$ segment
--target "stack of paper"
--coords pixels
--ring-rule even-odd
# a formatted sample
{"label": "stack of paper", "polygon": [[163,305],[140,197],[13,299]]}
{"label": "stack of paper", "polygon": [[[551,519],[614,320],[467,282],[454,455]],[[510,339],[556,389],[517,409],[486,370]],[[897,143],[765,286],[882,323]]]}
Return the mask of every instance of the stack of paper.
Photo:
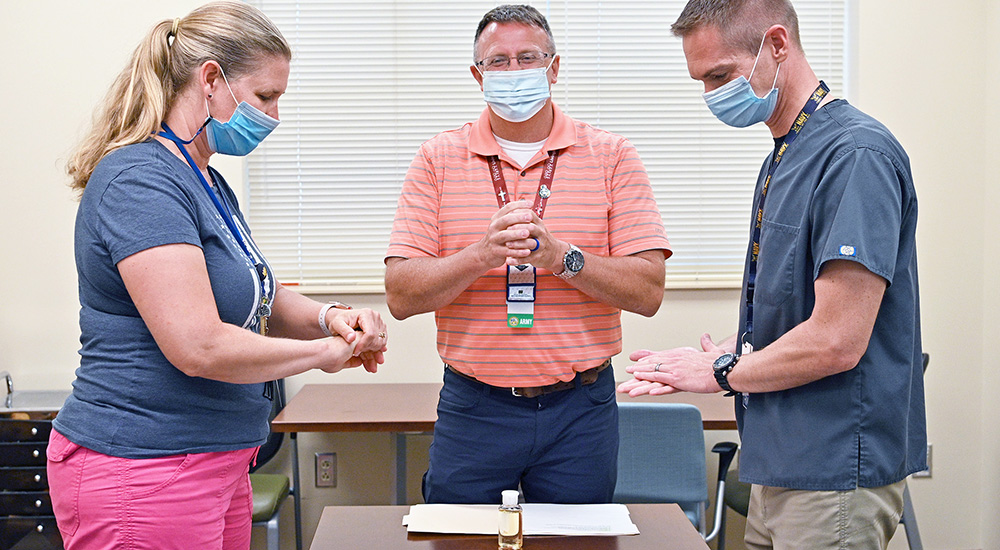
{"label": "stack of paper", "polygon": [[[522,505],[523,511],[523,535],[639,535],[638,528],[631,521],[627,507],[622,504],[571,505],[528,503]],[[420,504],[411,506],[409,515],[402,517],[408,532],[497,535],[498,531],[498,505],[486,505]]]}

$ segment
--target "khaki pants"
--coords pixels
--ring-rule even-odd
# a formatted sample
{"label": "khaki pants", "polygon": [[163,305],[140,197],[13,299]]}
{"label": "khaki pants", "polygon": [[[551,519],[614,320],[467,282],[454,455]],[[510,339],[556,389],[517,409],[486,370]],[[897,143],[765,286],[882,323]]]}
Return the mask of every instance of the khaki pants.
{"label": "khaki pants", "polygon": [[904,480],[893,484],[876,488],[860,488],[848,491],[808,491],[756,485],[752,486],[745,536],[745,547],[750,550],[826,550],[884,550],[898,525],[903,507]]}

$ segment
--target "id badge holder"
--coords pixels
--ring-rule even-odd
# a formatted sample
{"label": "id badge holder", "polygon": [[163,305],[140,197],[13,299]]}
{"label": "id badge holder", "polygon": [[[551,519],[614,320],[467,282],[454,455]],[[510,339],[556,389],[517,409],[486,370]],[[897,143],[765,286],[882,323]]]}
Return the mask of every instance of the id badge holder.
{"label": "id badge holder", "polygon": [[[741,347],[741,356],[753,352],[753,346],[750,341],[750,336],[748,333],[744,333],[741,339],[742,342]],[[748,408],[749,400],[749,393],[743,391],[742,396],[742,403],[744,409]]]}
{"label": "id badge holder", "polygon": [[530,329],[533,325],[533,315],[536,287],[536,268],[530,264],[522,264],[514,266],[508,266],[506,287],[507,323],[510,328],[523,329]]}

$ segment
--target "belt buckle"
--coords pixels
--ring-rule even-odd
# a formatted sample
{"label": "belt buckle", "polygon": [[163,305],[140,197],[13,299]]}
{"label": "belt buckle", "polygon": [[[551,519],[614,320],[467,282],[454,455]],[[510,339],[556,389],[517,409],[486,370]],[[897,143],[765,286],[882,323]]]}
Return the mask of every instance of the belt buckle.
{"label": "belt buckle", "polygon": [[518,392],[519,388],[515,387],[511,387],[511,392],[513,396],[518,397],[524,397],[524,395]]}

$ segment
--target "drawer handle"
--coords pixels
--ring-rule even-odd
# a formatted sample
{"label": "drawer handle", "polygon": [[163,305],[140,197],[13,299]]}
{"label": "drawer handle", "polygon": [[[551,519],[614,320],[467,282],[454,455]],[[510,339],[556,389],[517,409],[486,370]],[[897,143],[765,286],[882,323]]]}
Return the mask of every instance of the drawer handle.
{"label": "drawer handle", "polygon": [[42,501],[40,500],[36,500],[35,502],[35,506],[36,508],[40,508],[42,505]]}
{"label": "drawer handle", "polygon": [[44,530],[44,526],[40,524],[36,526],[36,530],[38,533],[42,533]]}
{"label": "drawer handle", "polygon": [[40,451],[37,449],[35,449],[32,454],[32,455],[34,458],[38,458],[40,455]]}
{"label": "drawer handle", "polygon": [[40,474],[36,474],[34,477],[34,481],[36,482],[40,482],[41,481],[41,477]]}
{"label": "drawer handle", "polygon": [[38,430],[37,427],[32,427],[31,429],[31,433],[32,435],[36,435],[38,434]]}

